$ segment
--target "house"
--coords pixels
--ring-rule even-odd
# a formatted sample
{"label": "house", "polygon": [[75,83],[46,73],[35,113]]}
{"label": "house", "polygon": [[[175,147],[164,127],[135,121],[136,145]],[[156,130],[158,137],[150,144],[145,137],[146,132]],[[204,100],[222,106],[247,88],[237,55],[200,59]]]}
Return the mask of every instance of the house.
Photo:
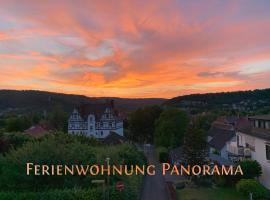
{"label": "house", "polygon": [[239,158],[240,160],[249,157],[259,162],[262,167],[262,175],[259,179],[262,184],[270,190],[270,115],[260,115],[258,116],[249,117],[244,120],[237,126],[236,135],[236,141],[232,142],[227,145],[227,150],[229,154],[230,159]]}
{"label": "house", "polygon": [[238,118],[234,117],[226,116],[219,116],[211,125],[211,127],[208,132],[207,139],[208,142],[212,139],[216,132],[218,132],[220,130],[235,130],[235,125],[237,122]]}
{"label": "house", "polygon": [[230,116],[221,116],[211,124],[211,128],[209,129],[208,134],[207,140],[209,147],[209,154],[215,154],[219,156],[223,159],[228,159],[227,144],[231,142],[236,140],[235,127],[239,119],[238,117]]}
{"label": "house", "polygon": [[208,142],[209,146],[209,152],[213,154],[216,154],[220,156],[225,159],[228,159],[227,144],[228,143],[235,140],[236,136],[235,137],[235,132],[234,130],[220,129],[215,129],[215,132],[211,140]]}
{"label": "house", "polygon": [[122,144],[128,141],[127,140],[125,137],[124,137],[114,132],[110,132],[110,134],[102,140],[103,143],[107,145],[115,145]]}
{"label": "house", "polygon": [[49,129],[46,128],[46,127],[39,124],[38,125],[34,125],[32,126],[28,129],[23,132],[27,135],[29,135],[35,138],[38,138],[50,133],[51,133]]}
{"label": "house", "polygon": [[110,132],[114,132],[119,135],[123,137],[123,120],[119,116],[114,106],[114,101],[108,101],[104,103],[88,104],[83,104],[78,107],[74,109],[68,120],[68,133],[73,134],[80,134],[88,136],[92,136],[98,138],[104,138],[108,136]]}

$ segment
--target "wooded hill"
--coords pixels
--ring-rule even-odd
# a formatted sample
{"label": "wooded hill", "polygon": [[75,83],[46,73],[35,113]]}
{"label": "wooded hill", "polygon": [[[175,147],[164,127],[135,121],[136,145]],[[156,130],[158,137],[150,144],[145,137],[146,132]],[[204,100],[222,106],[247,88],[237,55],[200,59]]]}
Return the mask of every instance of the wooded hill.
{"label": "wooded hill", "polygon": [[181,108],[185,110],[192,110],[197,109],[197,111],[206,111],[212,109],[223,109],[227,110],[230,109],[242,111],[257,111],[260,109],[264,109],[267,113],[270,108],[270,89],[260,89],[255,90],[242,91],[230,92],[211,93],[201,94],[194,94],[176,97],[164,102],[164,106],[170,106],[177,107]]}
{"label": "wooded hill", "polygon": [[105,97],[89,97],[82,95],[78,95],[58,93],[48,92],[44,91],[24,90],[0,90],[0,112],[7,111],[12,111],[23,112],[31,110],[32,111],[44,111],[42,110],[50,111],[56,106],[61,106],[64,110],[68,112],[72,111],[74,107],[80,104],[85,103],[104,102],[107,100],[114,100],[116,108],[120,111],[125,112],[129,112],[135,110],[139,107],[142,107],[152,105],[159,105],[163,103],[166,99],[152,98],[145,98],[137,99],[127,98]]}
{"label": "wooded hill", "polygon": [[176,105],[180,104],[184,101],[189,101],[205,103],[210,104],[230,104],[237,103],[243,101],[252,101],[265,100],[269,101],[270,99],[270,89],[264,89],[260,90],[256,89],[258,90],[239,91],[235,92],[228,92],[214,93],[198,94],[194,94],[176,97],[169,100],[164,103],[167,105]]}

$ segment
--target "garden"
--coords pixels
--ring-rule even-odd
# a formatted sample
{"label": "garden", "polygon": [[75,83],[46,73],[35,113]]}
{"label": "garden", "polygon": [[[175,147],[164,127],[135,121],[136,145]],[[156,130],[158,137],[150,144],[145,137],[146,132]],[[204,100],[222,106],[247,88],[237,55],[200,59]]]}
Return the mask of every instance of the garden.
{"label": "garden", "polygon": [[[132,200],[138,199],[142,183],[142,176],[126,176],[114,175],[109,177],[105,175],[89,176],[74,176],[70,175],[60,176],[37,176],[31,175],[27,176],[26,171],[26,163],[31,162],[36,164],[57,165],[80,164],[78,165],[95,164],[106,164],[106,158],[110,158],[110,165],[141,165],[145,164],[144,154],[143,156],[133,145],[127,144],[112,146],[107,146],[92,138],[81,136],[75,136],[66,134],[59,132],[36,139],[27,137],[23,137],[18,133],[2,135],[1,139],[5,142],[9,141],[9,146],[0,156],[0,199],[13,199],[17,200],[30,199],[41,199],[48,200],[55,199],[59,200],[64,199],[78,199],[97,200],[104,199],[109,195],[111,200],[115,200],[128,199]],[[120,181],[126,185],[124,191],[117,191],[116,184]],[[93,180],[103,180],[105,184],[98,184]],[[14,145],[10,144],[12,140],[20,140]]]}

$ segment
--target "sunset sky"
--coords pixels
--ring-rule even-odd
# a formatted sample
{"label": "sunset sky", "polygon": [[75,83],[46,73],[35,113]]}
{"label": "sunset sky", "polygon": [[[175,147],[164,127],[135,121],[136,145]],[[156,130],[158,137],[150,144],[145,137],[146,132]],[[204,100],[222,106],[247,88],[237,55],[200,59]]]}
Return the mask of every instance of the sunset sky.
{"label": "sunset sky", "polygon": [[90,96],[147,97],[161,97],[168,98],[185,94],[254,89],[270,87],[270,0],[184,0],[180,1],[160,0],[57,0],[0,0],[0,89],[30,89],[79,94]]}

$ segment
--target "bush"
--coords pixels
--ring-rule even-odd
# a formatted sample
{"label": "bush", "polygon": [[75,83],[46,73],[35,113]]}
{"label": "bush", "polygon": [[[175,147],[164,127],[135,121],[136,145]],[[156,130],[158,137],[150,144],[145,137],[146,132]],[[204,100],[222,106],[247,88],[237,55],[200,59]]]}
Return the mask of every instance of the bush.
{"label": "bush", "polygon": [[184,180],[182,181],[178,181],[175,185],[176,189],[184,189],[186,186],[186,181]]}
{"label": "bush", "polygon": [[208,187],[212,186],[212,177],[208,176],[202,176],[197,178],[194,180],[194,181],[196,185],[204,187]]}
{"label": "bush", "polygon": [[160,162],[163,163],[169,162],[169,154],[167,148],[163,147],[159,147],[157,150],[158,156]]}
{"label": "bush", "polygon": [[43,200],[72,200],[76,199],[85,200],[98,200],[102,199],[102,191],[98,189],[66,189],[62,190],[49,190],[45,192],[0,192],[0,200],[26,200],[30,199],[33,200],[38,200],[42,199]]}
{"label": "bush", "polygon": [[262,169],[260,164],[255,160],[247,160],[240,162],[240,166],[241,166],[243,173],[243,177],[241,177],[245,179],[249,179],[258,178],[262,173]]}
{"label": "bush", "polygon": [[254,179],[241,179],[237,184],[236,186],[237,190],[247,196],[251,193],[253,194],[253,198],[256,199],[267,199],[268,195],[268,190],[256,180]]}
{"label": "bush", "polygon": [[139,199],[139,197],[141,189],[143,177],[141,176],[134,176],[131,178],[123,180],[124,184],[125,182],[125,187],[123,191],[121,191],[121,192],[117,190],[115,185],[113,185],[110,189],[110,200],[135,200]]}
{"label": "bush", "polygon": [[226,182],[227,184],[226,179],[224,176],[215,176],[214,179],[216,185],[222,187],[226,186]]}
{"label": "bush", "polygon": [[16,133],[2,133],[0,137],[0,153],[5,153],[9,151],[10,149],[14,148],[16,149],[20,147],[25,143],[34,139],[31,136],[23,134],[24,133],[18,132],[14,132]]}

